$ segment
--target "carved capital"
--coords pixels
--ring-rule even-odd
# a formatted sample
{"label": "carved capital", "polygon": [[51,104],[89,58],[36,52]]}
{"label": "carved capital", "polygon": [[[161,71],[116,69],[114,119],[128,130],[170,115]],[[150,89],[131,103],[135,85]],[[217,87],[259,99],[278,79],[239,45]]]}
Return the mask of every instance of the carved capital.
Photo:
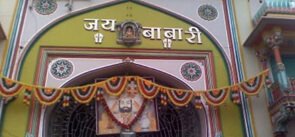
{"label": "carved capital", "polygon": [[283,42],[283,36],[281,32],[277,31],[269,35],[267,35],[264,37],[264,41],[267,46],[271,48],[278,48]]}

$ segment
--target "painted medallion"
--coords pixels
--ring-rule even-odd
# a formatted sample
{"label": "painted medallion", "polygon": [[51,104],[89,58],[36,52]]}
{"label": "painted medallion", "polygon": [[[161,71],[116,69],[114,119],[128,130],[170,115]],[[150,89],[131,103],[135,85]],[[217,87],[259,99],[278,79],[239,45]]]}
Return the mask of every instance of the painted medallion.
{"label": "painted medallion", "polygon": [[57,8],[57,4],[56,0],[38,0],[36,1],[35,2],[35,7],[34,7],[36,12],[42,15],[48,15],[54,13]]}
{"label": "painted medallion", "polygon": [[51,66],[50,73],[51,71],[52,76],[56,77],[54,78],[63,79],[68,77],[72,74],[73,70],[73,65],[70,61],[63,59],[62,59],[55,61]]}
{"label": "painted medallion", "polygon": [[191,62],[187,62],[189,63],[184,63],[186,64],[182,65],[181,69],[181,73],[184,78],[189,81],[195,81],[199,79],[202,73],[200,66],[195,63]]}
{"label": "painted medallion", "polygon": [[203,5],[198,8],[198,13],[199,15],[202,19],[210,21],[216,19],[218,14],[218,13],[215,7],[205,4],[207,5]]}

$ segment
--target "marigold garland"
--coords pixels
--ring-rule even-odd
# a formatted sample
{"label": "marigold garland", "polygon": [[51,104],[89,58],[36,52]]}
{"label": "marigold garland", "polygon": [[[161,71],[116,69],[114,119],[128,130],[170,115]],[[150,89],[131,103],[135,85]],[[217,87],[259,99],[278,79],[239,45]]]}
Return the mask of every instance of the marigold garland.
{"label": "marigold garland", "polygon": [[187,92],[184,90],[169,90],[168,89],[167,94],[171,102],[177,106],[186,106],[191,100],[193,96],[193,92]]}
{"label": "marigold garland", "polygon": [[223,104],[225,102],[229,95],[229,91],[228,89],[230,88],[226,87],[224,88],[218,89],[214,89],[204,93],[203,96],[208,104],[212,105],[213,106],[217,106]]}
{"label": "marigold garland", "polygon": [[218,106],[224,103],[230,94],[234,103],[239,103],[240,99],[239,95],[241,91],[242,92],[248,95],[255,95],[259,93],[264,84],[266,78],[268,74],[268,70],[265,70],[258,75],[243,82],[230,86],[222,88],[212,89],[204,91],[199,91],[179,89],[171,88],[160,85],[148,80],[138,76],[131,76],[113,77],[101,82],[77,87],[61,88],[51,88],[26,84],[3,77],[0,77],[0,96],[4,97],[4,98],[17,96],[24,90],[24,104],[30,104],[31,96],[34,95],[39,102],[43,105],[51,105],[61,100],[63,102],[63,106],[70,106],[69,102],[71,95],[75,101],[79,103],[85,104],[89,103],[92,99],[96,99],[99,102],[102,98],[101,88],[106,93],[112,96],[118,96],[122,94],[125,90],[127,84],[131,81],[135,82],[140,94],[147,100],[154,99],[158,95],[160,95],[162,104],[167,105],[168,102],[172,103],[177,106],[186,106],[189,102],[194,101],[196,108],[201,108],[202,104],[202,98],[204,98],[207,103],[214,106]]}
{"label": "marigold garland", "polygon": [[138,77],[137,79],[137,83],[139,91],[144,97],[144,98],[148,99],[152,99],[156,97],[158,94],[160,90],[160,87],[155,85],[155,84],[150,81],[146,80],[142,78]]}
{"label": "marigold garland", "polygon": [[[32,92],[36,93],[34,94],[37,99],[41,104],[46,105],[51,105],[57,102],[61,97],[64,94],[61,89],[47,88],[32,88]],[[28,88],[30,88],[29,86]]]}
{"label": "marigold garland", "polygon": [[131,78],[129,77],[113,77],[111,78],[110,78],[106,80],[102,83],[104,83],[104,89],[106,89],[105,91],[109,94],[113,96],[116,96],[121,95],[124,90],[125,85],[126,86],[128,78],[129,79]]}
{"label": "marigold garland", "polygon": [[0,78],[0,95],[4,97],[10,97],[18,95],[23,89],[23,86],[19,83],[10,79],[4,78]]}
{"label": "marigold garland", "polygon": [[246,94],[249,95],[254,95],[258,94],[259,90],[260,91],[264,84],[262,83],[265,82],[265,77],[266,79],[267,72],[261,72],[263,73],[259,75],[249,79],[249,80],[246,81],[239,84],[240,89]]}
{"label": "marigold garland", "polygon": [[95,96],[97,91],[97,87],[95,86],[86,86],[88,87],[75,88],[71,90],[71,94],[77,102],[84,104],[86,104],[90,102]]}

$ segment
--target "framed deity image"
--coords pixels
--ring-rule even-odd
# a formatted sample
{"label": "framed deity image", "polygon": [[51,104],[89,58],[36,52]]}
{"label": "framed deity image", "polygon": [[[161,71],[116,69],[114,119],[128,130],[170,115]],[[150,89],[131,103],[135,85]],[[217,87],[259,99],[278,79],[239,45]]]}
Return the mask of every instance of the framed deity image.
{"label": "framed deity image", "polygon": [[[124,91],[118,96],[114,96],[107,94],[103,94],[103,99],[96,102],[96,135],[118,134],[124,129],[128,129],[137,132],[156,132],[160,130],[159,126],[157,110],[157,103],[155,99],[149,100],[145,99],[139,92],[134,80],[130,80],[122,87]],[[100,81],[104,79],[98,79],[95,81]],[[153,80],[151,77],[147,79]],[[107,89],[102,89],[105,90]]]}

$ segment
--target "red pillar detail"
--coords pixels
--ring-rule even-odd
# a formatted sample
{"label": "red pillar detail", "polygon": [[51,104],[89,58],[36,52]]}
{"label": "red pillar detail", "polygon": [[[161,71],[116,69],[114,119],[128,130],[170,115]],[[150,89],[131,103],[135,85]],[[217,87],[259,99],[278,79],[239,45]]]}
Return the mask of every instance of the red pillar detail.
{"label": "red pillar detail", "polygon": [[273,50],[275,59],[277,64],[281,64],[282,63],[281,54],[278,46],[276,46],[272,48]]}

